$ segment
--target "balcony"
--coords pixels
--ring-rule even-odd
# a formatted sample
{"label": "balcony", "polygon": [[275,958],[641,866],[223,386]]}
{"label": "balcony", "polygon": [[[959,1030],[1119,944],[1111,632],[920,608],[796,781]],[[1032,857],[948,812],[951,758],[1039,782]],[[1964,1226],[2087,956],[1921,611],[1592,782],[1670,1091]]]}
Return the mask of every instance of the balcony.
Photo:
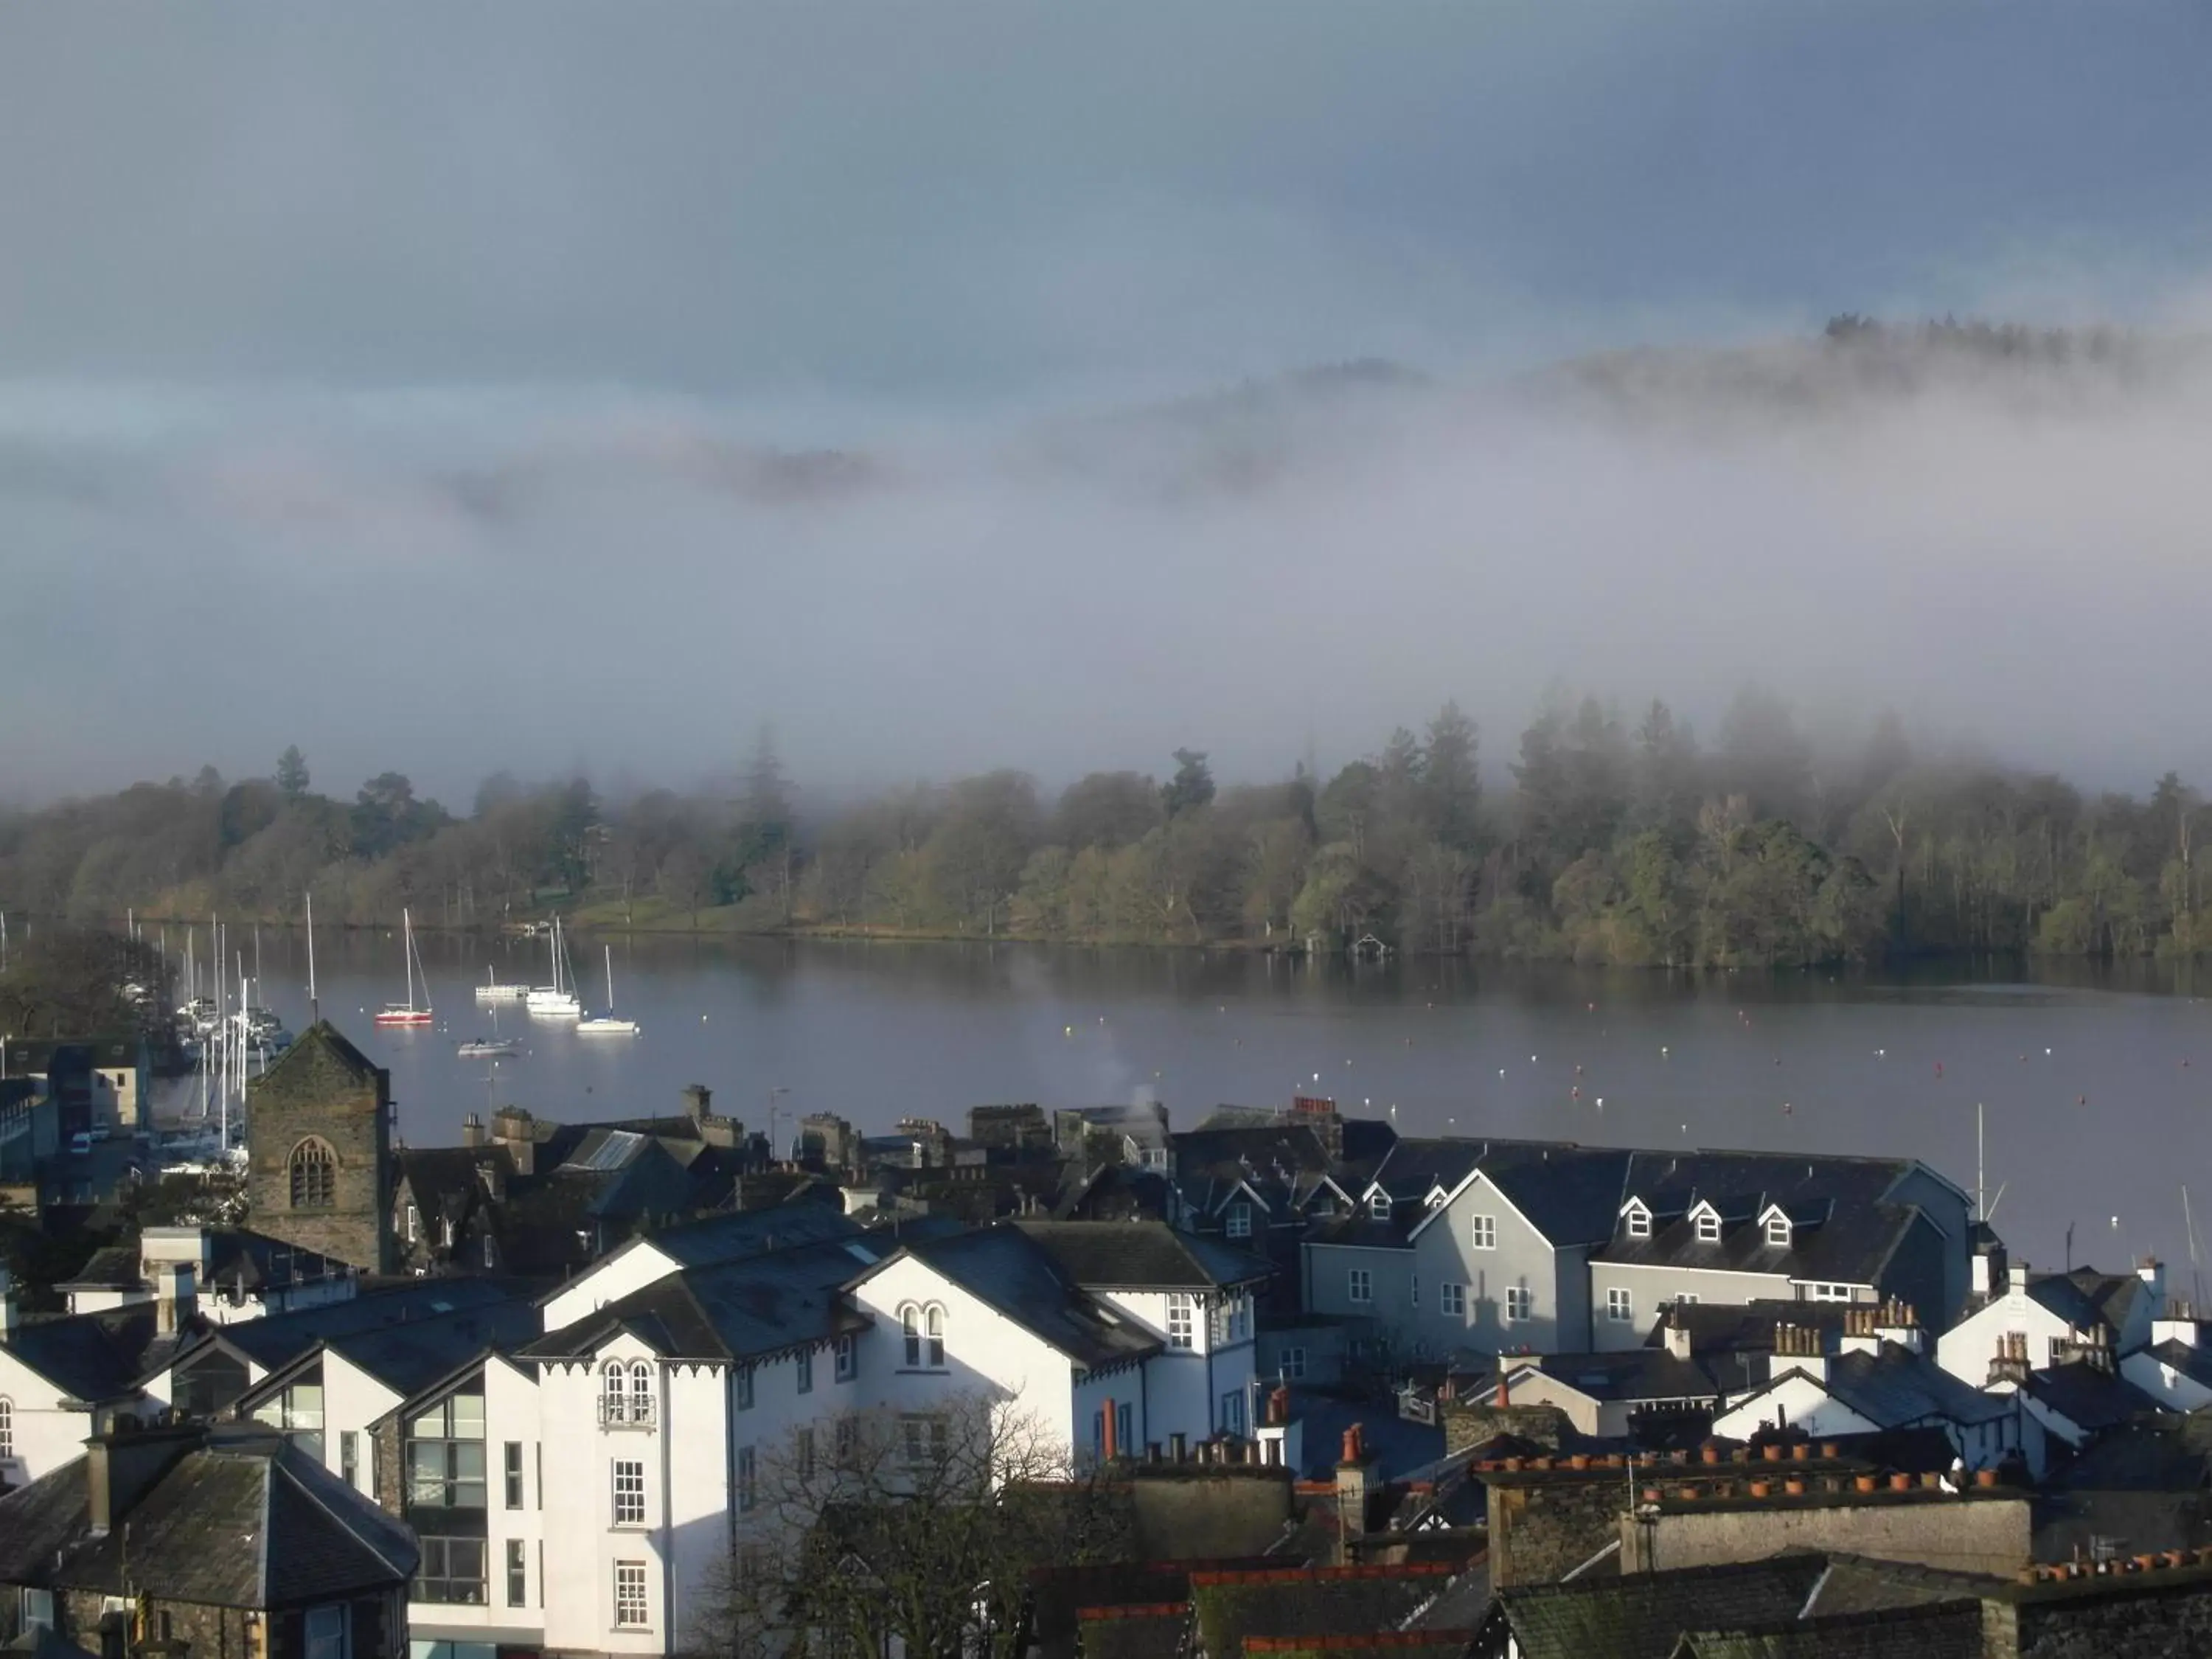
{"label": "balcony", "polygon": [[599,1403],[599,1420],[601,1427],[606,1429],[632,1429],[651,1431],[656,1426],[656,1401],[652,1395],[601,1395]]}

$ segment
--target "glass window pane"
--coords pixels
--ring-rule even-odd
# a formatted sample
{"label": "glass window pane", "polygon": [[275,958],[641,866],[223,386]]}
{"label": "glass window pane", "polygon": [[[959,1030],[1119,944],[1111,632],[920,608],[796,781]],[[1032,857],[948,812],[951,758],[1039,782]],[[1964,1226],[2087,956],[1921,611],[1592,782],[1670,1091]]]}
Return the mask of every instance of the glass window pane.
{"label": "glass window pane", "polygon": [[454,1396],[450,1402],[455,1437],[482,1439],[484,1431],[484,1400],[481,1395],[464,1394]]}

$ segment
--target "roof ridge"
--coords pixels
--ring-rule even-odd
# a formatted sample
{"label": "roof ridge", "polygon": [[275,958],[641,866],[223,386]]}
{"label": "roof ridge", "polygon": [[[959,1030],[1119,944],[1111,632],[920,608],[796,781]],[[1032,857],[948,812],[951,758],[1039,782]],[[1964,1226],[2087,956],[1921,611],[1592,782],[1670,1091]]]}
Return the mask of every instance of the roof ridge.
{"label": "roof ridge", "polygon": [[[393,1572],[403,1577],[412,1577],[412,1571],[388,1556],[375,1540],[364,1534],[334,1508],[290,1467],[289,1455],[293,1444],[287,1439],[280,1450],[269,1458],[271,1472],[280,1469],[296,1491]],[[262,1545],[264,1587],[265,1595],[267,1577],[268,1492],[271,1483],[264,1481],[264,1508]]]}

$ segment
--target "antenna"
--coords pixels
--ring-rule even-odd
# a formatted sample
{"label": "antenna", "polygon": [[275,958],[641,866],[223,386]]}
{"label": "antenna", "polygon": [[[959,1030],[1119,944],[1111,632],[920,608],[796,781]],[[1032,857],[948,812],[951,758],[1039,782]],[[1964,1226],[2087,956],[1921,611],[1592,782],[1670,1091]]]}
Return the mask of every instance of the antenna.
{"label": "antenna", "polygon": [[2191,1281],[2193,1301],[2200,1304],[2204,1300],[2198,1249],[2193,1229],[2193,1219],[2186,1183],[2181,1188],[2185,1224],[2192,1270]]}
{"label": "antenna", "polygon": [[1976,1109],[1977,1121],[1976,1216],[1977,1222],[1986,1222],[1987,1215],[1984,1200],[1984,1106],[1978,1101]]}

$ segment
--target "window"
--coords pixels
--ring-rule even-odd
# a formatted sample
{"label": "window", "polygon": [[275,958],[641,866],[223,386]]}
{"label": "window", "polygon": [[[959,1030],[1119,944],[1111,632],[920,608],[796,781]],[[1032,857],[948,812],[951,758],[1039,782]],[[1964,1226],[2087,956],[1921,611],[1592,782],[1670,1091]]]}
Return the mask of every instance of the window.
{"label": "window", "polygon": [[1387,1221],[1390,1218],[1392,1205],[1389,1196],[1385,1193],[1378,1191],[1369,1196],[1369,1212],[1372,1218]]}
{"label": "window", "polygon": [[848,1468],[858,1446],[859,1422],[852,1415],[840,1415],[835,1421],[834,1451],[838,1468]]}
{"label": "window", "polygon": [[948,1427],[944,1417],[924,1413],[908,1413],[901,1418],[902,1445],[904,1459],[909,1466],[921,1467],[944,1461],[948,1450]]}
{"label": "window", "polygon": [[646,1516],[644,1466],[641,1461],[617,1461],[612,1465],[612,1524],[617,1527],[643,1526]]}
{"label": "window", "polygon": [[349,1486],[359,1488],[358,1470],[358,1433],[354,1431],[342,1431],[339,1438],[341,1479]]}
{"label": "window", "polygon": [[52,1630],[54,1624],[52,1590],[26,1586],[21,1589],[21,1612],[22,1623],[27,1629]]}
{"label": "window", "polygon": [[497,1264],[495,1239],[487,1233],[482,1239],[482,1256],[483,1267],[488,1271],[495,1268]]}
{"label": "window", "polygon": [[1722,1235],[1722,1222],[1717,1213],[1708,1209],[1698,1213],[1695,1220],[1695,1236],[1699,1243],[1718,1243]]}
{"label": "window", "polygon": [[308,1608],[304,1620],[304,1659],[347,1659],[347,1608],[341,1604]]}
{"label": "window", "polygon": [[741,1412],[753,1409],[755,1402],[755,1382],[753,1368],[749,1364],[738,1367],[736,1381],[737,1408]]}
{"label": "window", "polygon": [[815,1472],[815,1450],[814,1432],[811,1426],[802,1426],[796,1431],[794,1437],[794,1463],[797,1478],[802,1480],[811,1480]]}
{"label": "window", "polygon": [[1505,1293],[1504,1319],[1506,1322],[1524,1322],[1531,1319],[1533,1301],[1531,1291],[1524,1286],[1509,1286]]}
{"label": "window", "polygon": [[0,1396],[0,1458],[12,1458],[15,1454],[13,1440],[13,1412],[12,1401]]}
{"label": "window", "polygon": [[290,1206],[295,1208],[330,1207],[335,1201],[336,1156],[328,1143],[317,1137],[310,1137],[296,1145],[289,1157]]}
{"label": "window", "polygon": [[1804,1286],[1805,1298],[1812,1300],[1848,1302],[1853,1300],[1853,1288],[1848,1285],[1814,1283]]}
{"label": "window", "polygon": [[277,1428],[300,1442],[319,1459],[321,1454],[324,1417],[323,1391],[319,1382],[300,1382],[286,1386],[253,1412],[254,1420]]}
{"label": "window", "polygon": [[609,1361],[603,1370],[603,1389],[600,1414],[602,1421],[607,1423],[620,1423],[628,1421],[628,1389],[626,1367],[619,1361]]}
{"label": "window", "polygon": [[1194,1302],[1190,1294],[1173,1291],[1168,1297],[1167,1321],[1169,1347],[1174,1350],[1191,1350],[1194,1345]]}
{"label": "window", "polygon": [[482,1538],[420,1536],[421,1562],[412,1598],[425,1602],[459,1605],[483,1605],[484,1601],[485,1542]]}
{"label": "window", "polygon": [[811,1348],[801,1348],[794,1357],[796,1392],[802,1395],[811,1392],[813,1385],[813,1353]]}
{"label": "window", "polygon": [[1224,1226],[1225,1236],[1231,1238],[1242,1239],[1249,1237],[1251,1231],[1251,1219],[1249,1206],[1241,1201],[1231,1206],[1226,1213]]}
{"label": "window", "polygon": [[849,1334],[836,1339],[833,1346],[835,1382],[842,1383],[852,1382],[857,1375],[857,1357],[856,1339]]}
{"label": "window", "polygon": [[[482,1395],[457,1395],[410,1423],[406,1449],[409,1508],[482,1510],[487,1507],[483,1407]],[[471,1576],[480,1582],[484,1571],[480,1552]]]}
{"label": "window", "polygon": [[653,1370],[644,1360],[633,1361],[630,1369],[630,1420],[638,1423],[650,1423],[653,1418]]}
{"label": "window", "polygon": [[1792,1237],[1791,1224],[1786,1216],[1775,1215],[1770,1217],[1765,1224],[1765,1237],[1767,1243],[1787,1248],[1790,1243]]}
{"label": "window", "polygon": [[1632,1291],[1627,1287],[1613,1286],[1608,1288],[1607,1294],[1607,1315],[1609,1322],[1619,1323],[1630,1322],[1633,1317],[1633,1301]]}
{"label": "window", "polygon": [[757,1488],[755,1449],[749,1445],[738,1449],[737,1459],[737,1477],[738,1507],[741,1512],[750,1511],[755,1505]]}
{"label": "window", "polygon": [[1446,1282],[1440,1286],[1441,1310],[1447,1318],[1463,1319],[1465,1315],[1465,1286],[1463,1283]]}
{"label": "window", "polygon": [[1639,1204],[1632,1207],[1626,1212],[1625,1229],[1626,1236],[1633,1239],[1648,1239],[1651,1235],[1651,1217],[1650,1212]]}
{"label": "window", "polygon": [[1133,1456],[1137,1449],[1134,1444],[1133,1405],[1128,1402],[1121,1402],[1115,1407],[1116,1443],[1124,1456]]}
{"label": "window", "polygon": [[1496,1217],[1487,1214],[1480,1214],[1471,1217],[1471,1246],[1477,1249],[1490,1250],[1497,1249],[1497,1233]]}
{"label": "window", "polygon": [[408,1243],[414,1244],[419,1241],[420,1224],[420,1212],[418,1206],[411,1202],[405,1206],[405,1234]]}
{"label": "window", "polygon": [[1307,1352],[1303,1346],[1286,1346],[1280,1351],[1279,1357],[1279,1376],[1285,1382],[1303,1381],[1306,1374]]}
{"label": "window", "polygon": [[1371,1275],[1370,1270],[1363,1268],[1351,1268],[1347,1273],[1347,1297],[1351,1303],[1358,1304],[1370,1304],[1372,1299]]}
{"label": "window", "polygon": [[1679,1293],[1675,1298],[1677,1305],[1697,1305],[1700,1300],[1699,1294],[1692,1292]]}
{"label": "window", "polygon": [[1244,1427],[1244,1396],[1241,1390],[1224,1394],[1220,1399],[1219,1420],[1226,1432],[1241,1435]]}
{"label": "window", "polygon": [[1421,1305],[1419,1277],[1417,1272],[1409,1275],[1409,1304],[1417,1312]]}
{"label": "window", "polygon": [[525,1503],[522,1442],[507,1442],[503,1449],[504,1499],[507,1510],[521,1510]]}
{"label": "window", "polygon": [[623,1561],[615,1563],[615,1625],[620,1628],[644,1628],[647,1624],[647,1569],[645,1563]]}
{"label": "window", "polygon": [[527,1577],[525,1540],[511,1539],[506,1542],[506,1601],[509,1607],[519,1607],[526,1605]]}
{"label": "window", "polygon": [[944,1364],[944,1310],[939,1304],[933,1304],[924,1306],[910,1304],[902,1306],[900,1312],[906,1366],[912,1368],[941,1369]]}

